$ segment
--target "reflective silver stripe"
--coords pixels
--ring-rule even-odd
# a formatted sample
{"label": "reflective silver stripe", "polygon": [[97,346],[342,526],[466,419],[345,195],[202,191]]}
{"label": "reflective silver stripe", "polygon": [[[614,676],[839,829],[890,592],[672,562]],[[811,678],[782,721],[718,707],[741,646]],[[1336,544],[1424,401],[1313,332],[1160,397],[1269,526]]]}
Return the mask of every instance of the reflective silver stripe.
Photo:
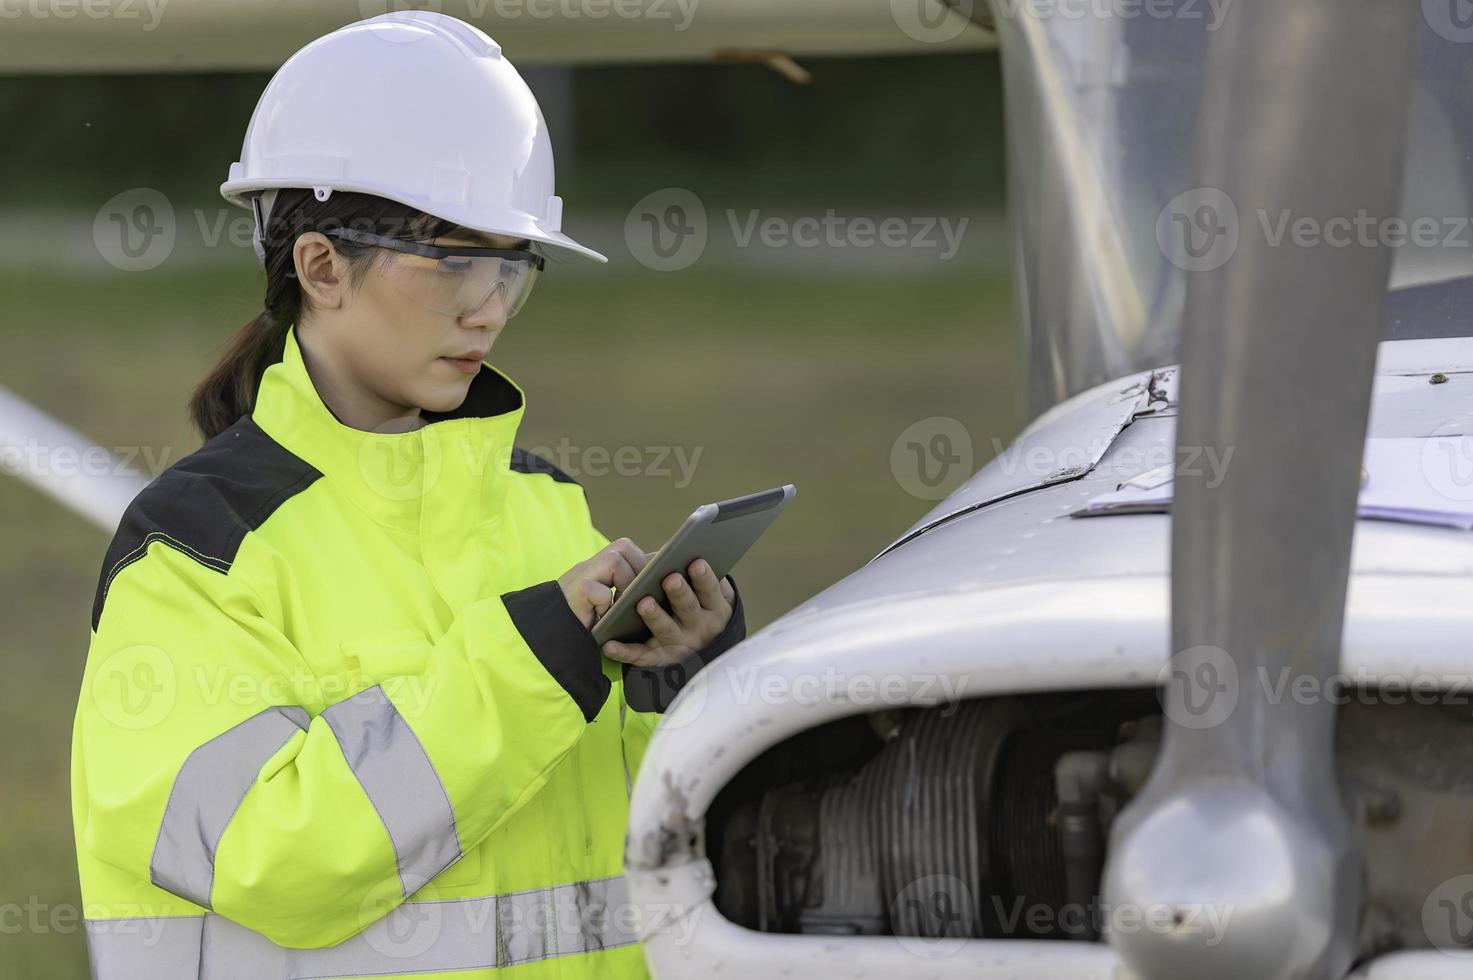
{"label": "reflective silver stripe", "polygon": [[454,815],[447,793],[424,748],[380,686],[374,686],[332,706],[321,714],[336,736],[346,760],[384,824],[395,849],[403,896],[407,897],[462,856]]}
{"label": "reflective silver stripe", "polygon": [[170,792],[151,859],[150,878],[155,885],[205,908],[209,908],[216,848],[228,824],[251,787],[262,766],[296,733],[309,727],[310,717],[304,708],[293,706],[269,707],[195,749],[183,763]]}
{"label": "reflective silver stripe", "polygon": [[219,915],[167,920],[125,919],[86,924],[96,980],[324,980],[328,978],[397,975],[496,968],[627,946],[636,942],[636,916],[629,902],[626,880],[621,876],[496,896],[427,902],[407,902],[338,946],[319,949],[287,949]]}
{"label": "reflective silver stripe", "polygon": [[85,921],[92,980],[195,980],[199,976],[203,915],[173,918],[141,917]]}

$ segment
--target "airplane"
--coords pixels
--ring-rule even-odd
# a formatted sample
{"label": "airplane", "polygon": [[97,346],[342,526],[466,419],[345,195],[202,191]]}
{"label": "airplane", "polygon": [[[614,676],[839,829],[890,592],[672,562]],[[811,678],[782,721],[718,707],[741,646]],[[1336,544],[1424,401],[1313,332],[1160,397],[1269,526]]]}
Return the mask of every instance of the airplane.
{"label": "airplane", "polygon": [[861,568],[756,632],[690,681],[668,712],[644,760],[631,803],[626,869],[634,902],[652,913],[643,941],[655,977],[815,976],[1092,980],[1442,978],[1473,976],[1473,764],[1468,748],[1473,657],[1473,350],[1468,85],[1473,31],[1439,6],[1303,0],[1231,7],[1213,27],[1203,6],[1185,2],[1069,17],[1062,2],[993,3],[1005,87],[1017,293],[1038,417],[1008,448]]}
{"label": "airplane", "polygon": [[[754,633],[689,682],[664,717],[632,790],[625,868],[647,961],[657,980],[721,976],[971,977],[986,980],[1172,980],[1198,978],[1432,980],[1473,975],[1473,742],[1467,736],[1473,675],[1473,329],[1467,329],[1470,194],[1469,29],[1451,7],[1326,0],[1211,6],[1203,0],[997,0],[962,11],[958,44],[1000,48],[1006,99],[1017,302],[1036,417],[1017,440],[858,570]],[[899,6],[757,3],[739,43],[779,68],[782,53],[889,49],[857,24]],[[145,64],[240,64],[183,34],[109,57]],[[583,24],[564,26],[568,57],[608,60],[634,29],[573,41]],[[252,23],[241,7],[190,4],[177,23]],[[689,57],[688,38],[627,41],[631,58]],[[67,60],[50,27],[29,26],[33,67]],[[274,38],[251,57],[280,56]]]}

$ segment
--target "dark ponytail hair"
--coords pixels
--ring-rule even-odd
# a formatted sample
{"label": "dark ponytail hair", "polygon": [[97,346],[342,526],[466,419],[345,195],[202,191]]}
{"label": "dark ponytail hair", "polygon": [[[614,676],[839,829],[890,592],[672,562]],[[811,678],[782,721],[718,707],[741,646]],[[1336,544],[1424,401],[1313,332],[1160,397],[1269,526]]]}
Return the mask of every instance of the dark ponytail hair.
{"label": "dark ponytail hair", "polygon": [[[307,232],[349,227],[413,241],[425,241],[454,233],[459,226],[400,203],[367,194],[334,191],[326,201],[319,201],[310,189],[279,190],[264,232],[266,291],[263,311],[231,336],[219,362],[193,392],[189,405],[190,419],[207,441],[253,411],[261,379],[267,367],[283,359],[287,331],[302,316],[304,298],[297,281],[293,248],[298,237]],[[373,265],[371,249],[334,238],[333,245],[349,262],[349,284],[355,289]]]}

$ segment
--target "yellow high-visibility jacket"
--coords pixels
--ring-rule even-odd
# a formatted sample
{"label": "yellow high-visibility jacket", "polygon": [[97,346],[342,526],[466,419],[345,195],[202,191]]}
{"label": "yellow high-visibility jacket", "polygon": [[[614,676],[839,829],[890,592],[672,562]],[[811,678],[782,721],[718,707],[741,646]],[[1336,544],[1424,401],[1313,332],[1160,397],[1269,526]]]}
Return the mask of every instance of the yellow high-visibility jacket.
{"label": "yellow high-visibility jacket", "polygon": [[609,542],[593,525],[582,487],[553,465],[512,445],[526,405],[522,388],[488,363],[473,381],[463,405],[408,433],[376,434],[344,426],[326,409],[307,372],[293,326],[282,359],[264,373],[255,411],[161,474],[128,508],[103,564],[73,738],[72,805],[89,951],[97,980],[285,980],[295,978],[645,977],[636,931],[643,910],[631,907],[622,875],[629,787],[655,723],[684,678],[745,636],[740,597],[724,632],[675,671],[632,670],[605,657],[566,603],[555,578]]}

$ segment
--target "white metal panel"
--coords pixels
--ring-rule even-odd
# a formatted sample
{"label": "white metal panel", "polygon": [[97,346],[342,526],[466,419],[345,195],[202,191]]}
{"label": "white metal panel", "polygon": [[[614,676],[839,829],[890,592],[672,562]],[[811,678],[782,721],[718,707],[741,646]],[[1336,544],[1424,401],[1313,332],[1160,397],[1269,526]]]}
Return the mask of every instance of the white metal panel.
{"label": "white metal panel", "polygon": [[1426,950],[1422,951],[1394,953],[1380,957],[1352,975],[1352,980],[1464,980],[1473,975],[1473,953]]}
{"label": "white metal panel", "polygon": [[[631,801],[628,872],[635,901],[669,915],[646,929],[648,959],[660,980],[676,977],[804,975],[1127,979],[1106,946],[969,940],[939,960],[916,957],[898,938],[765,935],[734,926],[714,909],[712,870],[688,845],[688,829],[698,824],[716,793],[751,759],[784,739],[833,719],[900,704],[936,704],[951,698],[1035,691],[1152,687],[1169,656],[1169,515],[1144,515],[1083,519],[1068,516],[1092,495],[1174,458],[1176,422],[1169,410],[1138,418],[1114,436],[1087,474],[1066,481],[1028,488],[966,511],[889,551],[748,638],[692,681],[673,705],[650,747]],[[1473,602],[1473,533],[1362,520],[1355,529],[1342,670],[1359,681],[1445,679],[1450,686],[1473,673]],[[1466,393],[1450,383],[1431,383],[1432,367],[1416,377],[1378,376],[1372,434],[1429,435],[1463,412]],[[1468,975],[1471,963],[1436,952],[1389,956],[1356,975],[1363,980],[1433,980]],[[1099,400],[1090,394],[1030,428],[1024,438],[1058,450],[1087,443],[1107,412],[1068,425],[1069,416]]]}
{"label": "white metal panel", "polygon": [[1423,339],[1383,342],[1378,348],[1377,374],[1430,374],[1435,372],[1454,373],[1473,371],[1473,337],[1451,337],[1449,338]]}
{"label": "white metal panel", "polygon": [[887,546],[887,550],[956,516],[1017,494],[1078,478],[1092,470],[1136,414],[1146,412],[1154,391],[1164,395],[1166,381],[1176,374],[1170,367],[1158,374],[1148,371],[1117,380],[1082,393],[1045,413],[1027,427],[1016,441]]}

